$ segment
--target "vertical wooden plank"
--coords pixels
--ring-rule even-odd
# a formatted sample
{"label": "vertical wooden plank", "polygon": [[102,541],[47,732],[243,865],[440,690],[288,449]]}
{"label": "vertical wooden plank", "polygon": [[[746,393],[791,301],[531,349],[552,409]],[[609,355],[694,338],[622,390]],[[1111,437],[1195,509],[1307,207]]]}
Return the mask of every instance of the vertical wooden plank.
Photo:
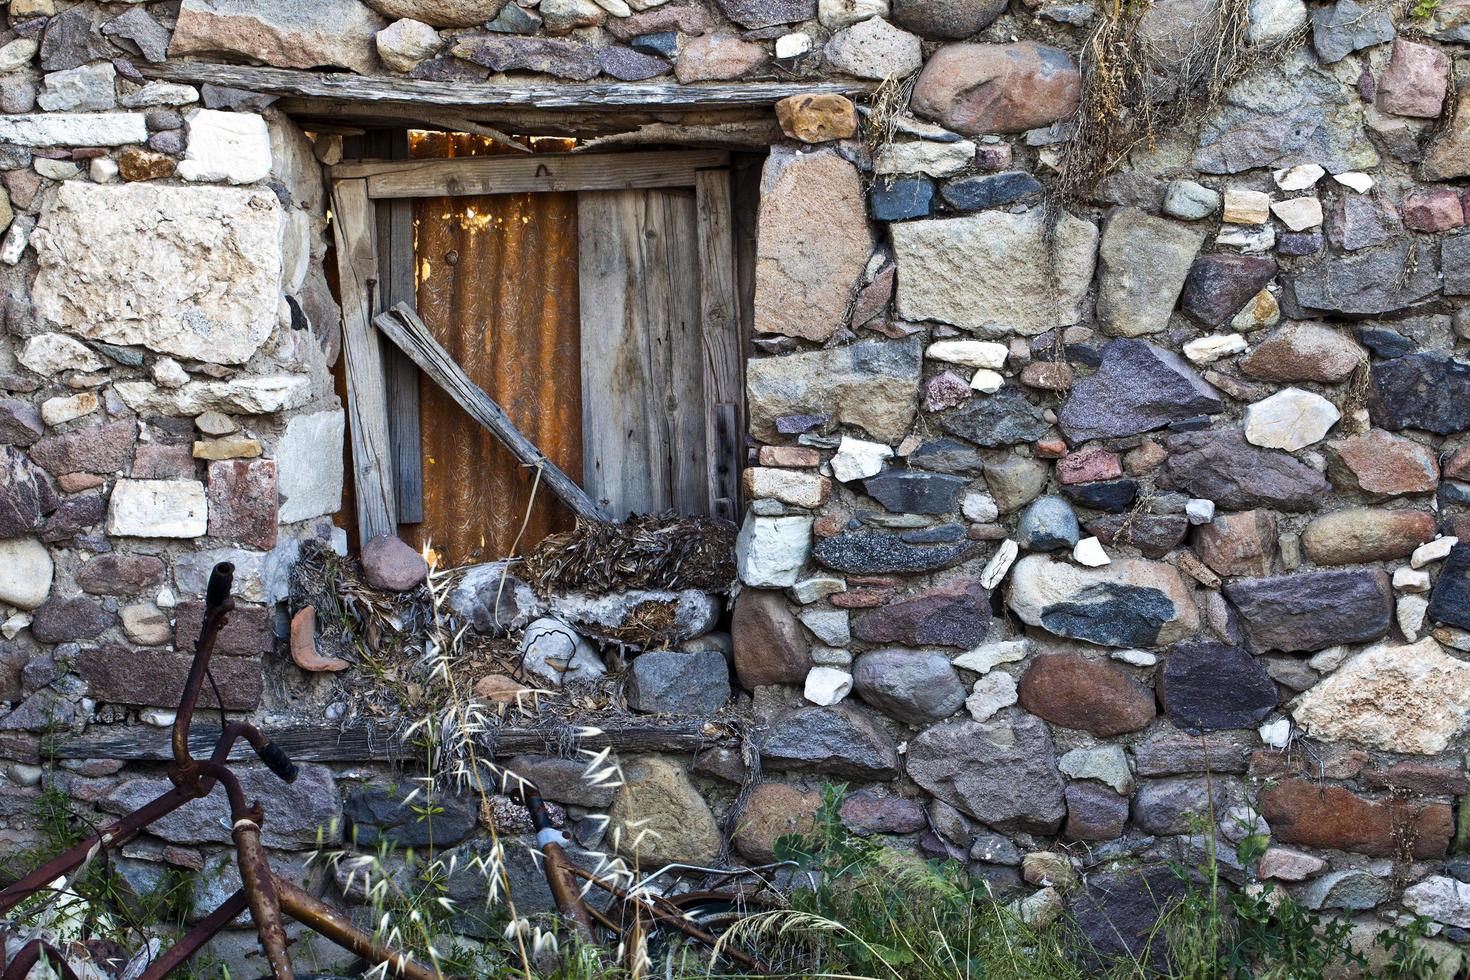
{"label": "vertical wooden plank", "polygon": [[[420,419],[419,372],[412,362],[392,344],[384,344],[383,365],[388,415],[389,442],[392,456],[397,514],[399,524],[422,522],[424,516],[422,450]],[[400,302],[416,307],[414,264],[414,207],[411,199],[376,201],[378,267],[379,271],[378,309],[373,313],[385,311]],[[406,130],[388,132],[377,154],[388,159],[408,159],[409,154]]]}
{"label": "vertical wooden plank", "polygon": [[696,196],[685,189],[649,191],[649,218],[641,238],[652,250],[644,260],[641,273],[645,281],[664,279],[661,291],[669,297],[666,305],[650,311],[650,325],[662,329],[668,351],[667,386],[662,392],[666,411],[671,506],[681,514],[701,515],[710,514],[707,450],[706,373],[704,367],[700,280],[701,276]]}
{"label": "vertical wooden plank", "polygon": [[700,293],[699,300],[704,399],[703,410],[708,514],[735,521],[740,511],[740,463],[744,429],[743,360],[736,284],[735,231],[733,221],[729,170],[700,171],[696,179],[696,199]]}
{"label": "vertical wooden plank", "polygon": [[372,207],[363,179],[336,181],[332,187],[333,224],[343,315],[343,356],[348,388],[348,411],[361,543],[396,531],[396,514],[381,356],[380,341],[371,324],[377,273]]}

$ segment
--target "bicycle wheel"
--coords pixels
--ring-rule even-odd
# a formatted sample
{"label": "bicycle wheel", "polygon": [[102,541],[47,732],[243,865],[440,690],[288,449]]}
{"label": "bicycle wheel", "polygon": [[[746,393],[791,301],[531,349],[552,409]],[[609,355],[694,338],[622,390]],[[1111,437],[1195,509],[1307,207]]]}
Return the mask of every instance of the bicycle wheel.
{"label": "bicycle wheel", "polygon": [[[650,930],[647,953],[652,967],[651,975],[669,980],[707,970],[714,976],[729,974],[751,976],[749,968],[728,955],[721,955],[711,962],[714,951],[706,944],[690,937],[672,926],[655,922]],[[741,920],[763,909],[736,898],[721,896],[687,895],[670,898],[674,905],[679,906],[691,923],[713,936],[720,938]],[[745,935],[733,940],[731,948],[781,971],[773,975],[787,975],[788,971],[776,965],[785,959],[779,943],[765,941],[760,937]]]}

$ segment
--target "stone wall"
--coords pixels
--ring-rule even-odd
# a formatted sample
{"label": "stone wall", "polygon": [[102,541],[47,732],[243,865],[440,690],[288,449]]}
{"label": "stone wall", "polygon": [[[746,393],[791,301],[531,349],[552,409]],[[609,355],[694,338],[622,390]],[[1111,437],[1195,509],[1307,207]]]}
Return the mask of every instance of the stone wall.
{"label": "stone wall", "polygon": [[[715,859],[726,817],[737,853],[755,861],[825,781],[850,784],[843,815],[854,828],[960,862],[1005,893],[1045,886],[1043,852],[1061,852],[1088,873],[1067,900],[1102,939],[1118,861],[1198,860],[1207,788],[1226,839],[1254,827],[1273,841],[1254,871],[1313,906],[1379,920],[1420,912],[1456,942],[1470,927],[1470,863],[1453,855],[1470,739],[1470,483],[1470,249],[1470,86],[1470,4],[1445,0],[1419,18],[1350,1],[1254,0],[1245,36],[1267,56],[1195,124],[1159,106],[1165,125],[1082,200],[1055,195],[1085,81],[1076,59],[1100,7],[1015,0],[720,0],[713,6],[642,0],[359,0],[118,3],[10,0],[0,41],[0,259],[5,301],[0,353],[0,692],[5,846],[27,844],[45,730],[168,723],[208,568],[226,557],[240,568],[235,635],[214,668],[237,708],[271,720],[321,717],[322,684],[265,649],[285,633],[285,577],[303,541],[333,542],[344,421],[328,373],[341,344],[321,261],[327,238],[320,161],[341,153],[337,138],[310,139],[258,93],[144,80],[138,66],[192,57],[489,84],[508,79],[693,82],[914,76],[908,112],[884,119],[888,139],[863,141],[852,103],[830,95],[784,101],[762,181],[748,396],[754,449],[731,629],[736,693],[726,709],[759,732],[762,786],[732,815],[743,768],[731,753],[625,759],[628,785],[615,796],[577,783],[555,759],[514,760],[571,811],[657,816],[665,841],[649,858]],[[343,806],[357,826],[390,828],[402,815],[369,771],[310,766],[302,792],[259,781],[278,823],[265,841],[288,863]],[[217,821],[202,810],[126,854],[123,869],[143,885],[168,862],[207,871],[224,861]],[[103,759],[64,762],[54,777],[75,802],[118,813],[157,787],[159,773]],[[1207,0],[1156,0],[1139,26],[1157,77],[1224,16]],[[718,658],[634,660],[640,690],[709,692],[684,670],[726,673]]]}

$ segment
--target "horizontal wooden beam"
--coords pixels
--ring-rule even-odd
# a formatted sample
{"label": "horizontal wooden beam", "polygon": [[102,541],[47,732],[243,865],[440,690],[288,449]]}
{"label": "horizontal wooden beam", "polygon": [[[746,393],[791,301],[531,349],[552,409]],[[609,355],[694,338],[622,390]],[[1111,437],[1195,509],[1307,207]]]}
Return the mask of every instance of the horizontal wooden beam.
{"label": "horizontal wooden beam", "polygon": [[[296,762],[404,762],[423,758],[423,750],[387,733],[360,724],[342,729],[333,725],[272,726],[267,734]],[[619,752],[692,752],[704,748],[737,743],[736,732],[728,725],[697,720],[670,720],[658,722],[621,723],[603,730],[603,734],[580,739],[582,746],[597,749],[608,746]],[[59,738],[52,753],[58,758],[113,759],[128,761],[164,761],[172,759],[169,730],[128,726],[95,726],[80,736]],[[520,754],[560,754],[564,744],[557,729],[507,727],[489,731],[481,740],[498,757]],[[195,757],[208,757],[219,736],[219,729],[196,725],[190,732],[189,745]],[[231,761],[248,761],[256,758],[246,743],[240,741],[231,753]]]}
{"label": "horizontal wooden beam", "polygon": [[728,154],[722,151],[704,151],[608,153],[579,155],[551,154],[400,161],[345,162],[329,168],[332,179],[366,178],[369,198],[380,199],[532,192],[646,189],[695,186],[698,171],[727,166]]}
{"label": "horizontal wooden beam", "polygon": [[550,81],[476,82],[442,82],[189,61],[171,61],[136,66],[145,77],[197,84],[207,83],[265,94],[323,99],[359,104],[392,103],[454,107],[461,109],[519,107],[540,110],[627,109],[689,109],[770,105],[791,95],[828,94],[856,94],[870,90],[872,86],[864,83],[761,82],[684,85],[673,83],[558,83]]}

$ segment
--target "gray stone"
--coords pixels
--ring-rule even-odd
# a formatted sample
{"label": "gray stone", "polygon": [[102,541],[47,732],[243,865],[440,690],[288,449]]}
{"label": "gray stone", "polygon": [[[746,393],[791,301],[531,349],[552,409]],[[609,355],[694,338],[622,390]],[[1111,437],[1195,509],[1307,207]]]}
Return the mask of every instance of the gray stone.
{"label": "gray stone", "polygon": [[912,468],[971,477],[979,476],[983,472],[984,461],[978,452],[966,443],[946,437],[940,437],[925,442],[905,459],[907,463]]}
{"label": "gray stone", "polygon": [[1159,477],[1160,487],[1184,491],[1195,497],[1213,500],[1219,509],[1241,511],[1260,507],[1289,511],[1307,511],[1318,506],[1329,485],[1321,473],[1284,452],[1258,448],[1249,444],[1238,429],[1178,434],[1166,440],[1165,445],[1170,454]]}
{"label": "gray stone", "polygon": [[946,183],[941,192],[944,199],[951,207],[961,211],[974,211],[1005,205],[1042,191],[1042,185],[1030,174],[1024,171],[1008,171],[1000,173],[976,175],[958,178]]}
{"label": "gray stone", "polygon": [[1438,351],[1412,354],[1376,363],[1371,368],[1370,416],[1375,425],[1394,431],[1410,428],[1446,435],[1470,428],[1470,364]]}
{"label": "gray stone", "polygon": [[545,612],[544,605],[525,582],[510,573],[508,562],[495,562],[468,566],[457,571],[457,578],[449,588],[446,606],[451,614],[478,632],[493,635],[503,635],[512,630],[521,628]]}
{"label": "gray stone", "polygon": [[1180,179],[1169,182],[1163,202],[1163,210],[1168,215],[1186,220],[1198,220],[1214,214],[1221,206],[1221,193],[1190,180]]}
{"label": "gray stone", "polygon": [[853,690],[861,699],[898,720],[917,727],[949,717],[965,703],[965,689],[947,655],[935,651],[895,649],[882,649],[858,655],[853,666]]}
{"label": "gray stone", "polygon": [[389,23],[356,0],[321,0],[307,5],[286,0],[183,0],[168,52],[170,56],[189,55],[235,55],[283,68],[337,67],[368,75],[379,69],[374,36]]}
{"label": "gray stone", "polygon": [[1383,314],[1403,309],[1434,295],[1439,289],[1438,265],[1435,250],[1419,248],[1411,255],[1409,242],[1402,242],[1388,248],[1351,256],[1329,257],[1299,271],[1291,280],[1297,302],[1306,309],[1360,316]]}
{"label": "gray stone", "polygon": [[1132,814],[1134,823],[1147,833],[1159,835],[1171,835],[1189,833],[1195,824],[1208,820],[1211,807],[1222,813],[1228,805],[1225,800],[1239,797],[1239,783],[1233,780],[1212,780],[1207,777],[1174,777],[1143,782],[1133,797]]}
{"label": "gray stone", "polygon": [[43,87],[37,101],[42,109],[53,112],[72,111],[101,111],[114,108],[117,104],[115,89],[116,71],[112,65],[105,62],[47,74],[43,80]]}
{"label": "gray stone", "polygon": [[1059,423],[1070,442],[1078,443],[1093,439],[1133,435],[1201,414],[1211,414],[1224,410],[1220,392],[1206,382],[1177,354],[1140,339],[1117,339],[1104,346],[1102,364],[1097,373],[1075,384],[1059,414]]}
{"label": "gray stone", "polygon": [[957,496],[970,482],[962,477],[903,469],[890,469],[863,481],[864,490],[890,512],[920,514],[949,514],[957,509]]}
{"label": "gray stone", "polygon": [[[673,644],[704,634],[714,628],[723,610],[722,600],[697,588],[676,591],[635,589],[596,595],[574,592],[553,595],[548,603],[550,614],[567,622],[584,635],[611,640],[646,643]],[[649,616],[661,623],[656,636],[646,622]]]}
{"label": "gray stone", "polygon": [[1316,64],[1310,53],[1298,52],[1276,60],[1241,79],[1227,90],[1222,105],[1205,121],[1194,163],[1203,173],[1234,173],[1261,167],[1279,168],[1314,162],[1334,173],[1376,167],[1379,157],[1362,126],[1363,110],[1357,95]]}
{"label": "gray stone", "polygon": [[1316,7],[1311,12],[1313,46],[1324,65],[1339,61],[1355,51],[1393,40],[1397,35],[1387,10],[1364,8],[1353,0],[1337,0],[1333,4]]}
{"label": "gray stone", "polygon": [[892,75],[902,77],[910,75],[921,67],[923,60],[921,41],[917,36],[895,27],[881,16],[873,16],[836,32],[823,49],[823,54],[832,71],[858,78],[880,80]]}
{"label": "gray stone", "polygon": [[1099,250],[1098,321],[1104,332],[1117,336],[1134,337],[1166,330],[1169,318],[1204,236],[1200,230],[1126,207],[1113,210],[1104,223]]}
{"label": "gray stone", "polygon": [[805,771],[845,778],[884,780],[896,777],[899,771],[899,757],[894,740],[861,709],[847,705],[799,709],[774,720],[770,725],[760,748],[762,762],[766,768],[778,771]]}
{"label": "gray stone", "polygon": [[717,651],[686,653],[674,651],[649,651],[634,658],[626,683],[628,706],[636,711],[656,713],[707,715],[719,711],[728,702],[731,692],[729,668],[724,655]]}
{"label": "gray stone", "polygon": [[1053,551],[1072,548],[1080,538],[1080,527],[1074,511],[1064,499],[1056,496],[1044,496],[1031,503],[1022,514],[1015,535],[1017,543],[1028,550],[1037,551]]}
{"label": "gray stone", "polygon": [[132,6],[125,12],[102,25],[101,30],[105,36],[130,42],[145,59],[152,63],[159,63],[165,60],[171,35],[143,6]]}
{"label": "gray stone", "polygon": [[[468,798],[442,793],[424,794],[424,787],[414,779],[392,788],[370,785],[360,787],[349,793],[343,803],[344,839],[363,847],[375,847],[381,842],[404,848],[446,848],[459,844],[474,832],[478,825],[478,804]],[[427,811],[429,802],[433,807],[432,815]]]}
{"label": "gray stone", "polygon": [[816,0],[717,0],[719,8],[732,22],[749,29],[759,29],[784,24],[792,24],[815,18],[817,11]]}
{"label": "gray stone", "polygon": [[974,555],[979,549],[979,543],[962,540],[953,542],[911,543],[902,533],[873,530],[850,530],[831,537],[819,539],[812,551],[812,556],[824,567],[851,574],[910,573],[934,571],[950,567]]}
{"label": "gray stone", "polygon": [[930,728],[910,741],[907,756],[907,775],[931,794],[997,830],[1054,833],[1065,815],[1062,780],[1057,771],[1055,749],[1045,723],[1033,716],[1022,714],[1010,719],[981,724],[970,720],[948,721]]}
{"label": "gray stone", "polygon": [[978,580],[962,580],[947,585],[928,589],[864,613],[852,627],[852,635],[862,642],[896,644],[908,646],[947,646],[969,648],[983,641],[990,623],[990,595]]}
{"label": "gray stone", "polygon": [[1252,752],[1258,741],[1253,733],[1225,731],[1203,735],[1179,731],[1166,723],[1156,727],[1145,740],[1135,743],[1132,747],[1135,768],[1138,776],[1161,776],[1196,773],[1246,773]]}
{"label": "gray stone", "polygon": [[1120,559],[1097,569],[1080,568],[1039,555],[1021,557],[1012,570],[1009,606],[1023,622],[1058,634],[1102,645],[1130,648],[1169,643],[1191,635],[1199,626],[1198,613],[1179,573],[1172,565],[1138,559]]}
{"label": "gray stone", "polygon": [[1223,591],[1238,613],[1252,652],[1263,653],[1274,649],[1286,652],[1310,652],[1345,643],[1360,643],[1379,638],[1387,632],[1392,614],[1392,593],[1387,575],[1380,570],[1320,571],[1260,579],[1240,580],[1226,584]]}
{"label": "gray stone", "polygon": [[1031,403],[1020,387],[1007,385],[992,395],[973,398],[963,406],[945,413],[939,417],[939,424],[945,431],[983,447],[994,448],[1035,441],[1050,429],[1041,409]]}
{"label": "gray stone", "polygon": [[996,19],[1007,8],[1003,0],[892,0],[892,18],[895,23],[926,38],[946,40],[958,40],[972,37]]}
{"label": "gray stone", "polygon": [[1402,225],[1396,214],[1367,195],[1348,194],[1341,197],[1329,211],[1326,224],[1326,235],[1334,245],[1351,252],[1383,244],[1402,231]]}
{"label": "gray stone", "polygon": [[571,40],[490,33],[460,35],[449,51],[455,57],[481,65],[495,72],[524,71],[542,73],[569,80],[586,81],[596,77],[601,70],[594,49]]}
{"label": "gray stone", "polygon": [[837,422],[861,428],[874,438],[895,443],[906,434],[917,411],[917,391],[921,375],[923,340],[918,336],[901,342],[869,341],[818,351],[754,359],[746,364],[751,433],[764,442],[780,442],[777,420],[784,416],[830,413]]}
{"label": "gray stone", "polygon": [[56,488],[47,474],[18,449],[6,446],[0,448],[0,539],[18,538],[41,528],[47,516],[57,509],[60,501]]}
{"label": "gray stone", "polygon": [[1245,650],[1212,641],[1198,641],[1176,645],[1170,649],[1158,682],[1158,694],[1166,713],[1177,726],[1188,731],[1210,731],[1220,729],[1256,727],[1275,708],[1277,701],[1276,687],[1266,669]]}
{"label": "gray stone", "polygon": [[1050,469],[1044,462],[1027,456],[1009,455],[999,459],[986,462],[984,468],[985,477],[991,494],[1001,514],[1017,510],[1039,495],[1047,479]]}
{"label": "gray stone", "polygon": [[89,3],[82,3],[62,12],[46,22],[39,53],[41,67],[48,72],[72,69],[92,60],[110,57],[111,51],[97,32],[97,8]]}
{"label": "gray stone", "polygon": [[38,410],[29,403],[16,399],[0,398],[0,444],[23,447],[33,444],[44,434],[44,427]]}
{"label": "gray stone", "polygon": [[595,783],[588,772],[588,759],[522,755],[513,757],[503,766],[508,772],[533,783],[547,800],[604,811],[613,803],[615,787],[606,783]]}
{"label": "gray stone", "polygon": [[672,70],[671,63],[662,58],[640,52],[632,48],[615,45],[607,45],[596,52],[603,74],[622,81],[642,81],[665,74]]}
{"label": "gray stone", "polygon": [[1388,900],[1392,891],[1392,882],[1384,877],[1359,869],[1347,868],[1328,872],[1305,885],[1298,894],[1298,899],[1306,908],[1314,910],[1339,909],[1354,911],[1365,911],[1374,908]]}

